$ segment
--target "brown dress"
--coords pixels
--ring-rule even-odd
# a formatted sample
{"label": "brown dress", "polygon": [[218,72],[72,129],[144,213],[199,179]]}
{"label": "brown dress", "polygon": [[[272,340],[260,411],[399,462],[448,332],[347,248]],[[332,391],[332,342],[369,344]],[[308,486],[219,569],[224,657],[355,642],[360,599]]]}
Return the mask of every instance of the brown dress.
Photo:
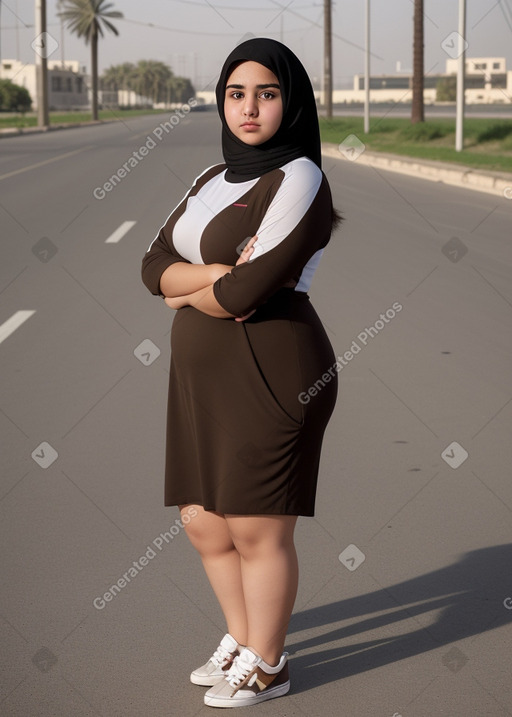
{"label": "brown dress", "polygon": [[177,310],[172,327],[165,480],[165,506],[192,503],[226,514],[270,514],[313,515],[323,434],[335,405],[337,394],[336,357],[318,315],[311,304],[307,291],[331,231],[331,194],[325,177],[312,161],[303,157],[256,179],[234,185],[224,179],[225,164],[206,169],[169,217],[143,258],[142,279],[153,294],[160,294],[159,280],[164,270],[174,262],[235,264],[245,240],[259,234],[251,261],[236,267],[213,285],[215,298],[227,312],[240,317],[255,309],[249,319],[239,323],[233,318],[216,319],[190,306]]}

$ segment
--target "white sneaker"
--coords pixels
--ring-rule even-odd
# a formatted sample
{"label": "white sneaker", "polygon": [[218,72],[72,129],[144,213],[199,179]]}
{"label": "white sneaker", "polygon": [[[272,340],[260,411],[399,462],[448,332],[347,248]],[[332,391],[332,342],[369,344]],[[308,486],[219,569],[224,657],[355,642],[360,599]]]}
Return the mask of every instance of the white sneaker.
{"label": "white sneaker", "polygon": [[190,678],[191,682],[198,685],[208,686],[212,686],[223,680],[232,664],[235,657],[238,656],[244,646],[238,644],[228,632],[222,639],[220,644],[206,664],[198,668],[191,673]]}
{"label": "white sneaker", "polygon": [[214,707],[233,707],[248,706],[286,694],[290,688],[290,684],[287,659],[288,653],[284,652],[277,666],[271,666],[264,662],[261,657],[250,648],[244,648],[239,656],[234,659],[231,667],[223,679],[205,693],[204,700],[206,705]]}

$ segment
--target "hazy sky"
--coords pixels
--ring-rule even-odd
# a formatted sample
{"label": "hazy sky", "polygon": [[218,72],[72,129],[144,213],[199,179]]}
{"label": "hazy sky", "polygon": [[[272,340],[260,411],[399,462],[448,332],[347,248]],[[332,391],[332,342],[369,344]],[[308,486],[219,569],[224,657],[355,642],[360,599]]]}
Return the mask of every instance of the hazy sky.
{"label": "hazy sky", "polygon": [[[211,89],[227,53],[248,33],[282,40],[302,59],[313,81],[321,76],[323,39],[323,2],[302,0],[210,0],[112,0],[114,8],[124,13],[124,19],[114,21],[120,33],[119,38],[109,34],[100,40],[99,59],[100,71],[113,64],[142,59],[160,60],[170,65],[175,74],[191,77],[197,89]],[[413,0],[371,0],[372,74],[395,73],[398,60],[403,70],[411,69]],[[506,57],[508,70],[512,70],[512,0],[468,0],[466,38],[469,44],[467,57]],[[364,30],[365,0],[337,0],[333,5],[333,58],[335,87],[348,86],[354,74],[364,70]],[[30,45],[34,37],[34,0],[1,0],[1,58],[17,58],[32,64],[34,55]],[[447,56],[440,43],[458,27],[458,0],[425,0],[425,71],[435,73],[444,72]],[[64,36],[64,59],[75,59],[90,68],[90,49],[66,30]],[[60,23],[56,14],[58,0],[48,0],[48,30],[61,44]],[[61,59],[60,48],[49,59]]]}

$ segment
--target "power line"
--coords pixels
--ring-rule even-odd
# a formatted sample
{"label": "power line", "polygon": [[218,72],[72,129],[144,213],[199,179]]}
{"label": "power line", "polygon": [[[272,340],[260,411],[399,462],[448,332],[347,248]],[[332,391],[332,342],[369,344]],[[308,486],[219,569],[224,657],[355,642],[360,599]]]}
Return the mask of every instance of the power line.
{"label": "power line", "polygon": [[[172,2],[176,2],[182,4],[199,6],[205,8],[209,5],[212,9],[217,10],[250,11],[260,12],[267,11],[273,11],[274,7],[239,7],[233,6],[213,5],[213,3],[204,3],[191,0],[171,0]],[[311,3],[307,5],[297,6],[297,9],[303,9],[316,8],[322,6],[317,3]]]}
{"label": "power line", "polygon": [[[503,3],[500,2],[500,8],[505,18],[505,20],[510,30],[512,31],[512,24],[510,19],[508,16],[509,14],[512,18],[512,11],[511,11],[509,6],[508,5],[508,0],[503,0]],[[505,6],[507,10],[507,11],[504,10]]]}
{"label": "power line", "polygon": [[[364,52],[364,48],[361,46],[333,32],[332,37],[337,39],[351,46]],[[289,8],[289,6],[285,6],[288,12],[304,20],[309,20],[309,19]],[[322,29],[323,31],[323,23],[315,22],[310,21],[313,25]],[[283,7],[277,0],[271,0],[274,4],[283,9]],[[370,54],[374,57],[380,60],[384,60],[385,59],[373,53]]]}
{"label": "power line", "polygon": [[[126,22],[143,26],[158,30],[182,34],[186,34],[207,36],[230,37],[240,37],[240,32],[235,33],[233,32],[229,33],[209,32],[194,30],[186,30],[179,28],[172,28],[153,23],[146,23],[141,21],[131,20],[125,17],[123,18],[118,18],[118,22]],[[322,27],[315,22],[310,20],[310,24],[307,27],[290,30],[286,30],[285,32],[303,32],[309,29],[312,25]]]}

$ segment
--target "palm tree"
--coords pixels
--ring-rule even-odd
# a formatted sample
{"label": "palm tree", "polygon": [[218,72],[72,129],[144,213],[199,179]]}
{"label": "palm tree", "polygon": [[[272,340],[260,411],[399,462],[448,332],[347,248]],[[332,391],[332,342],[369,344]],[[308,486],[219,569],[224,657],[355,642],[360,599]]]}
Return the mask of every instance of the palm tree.
{"label": "palm tree", "polygon": [[190,98],[195,96],[195,90],[189,78],[181,77],[176,77],[174,85],[175,102],[180,103],[186,103]]}
{"label": "palm tree", "polygon": [[177,103],[186,102],[195,95],[195,90],[189,78],[178,77],[174,75],[170,67],[161,62],[152,60],[141,60],[135,65],[129,62],[107,68],[102,75],[100,79],[101,88],[107,90],[131,90],[144,97],[152,99],[153,103]]}
{"label": "palm tree", "polygon": [[413,73],[412,88],[413,89],[411,123],[424,122],[424,23],[423,0],[414,0],[414,34],[413,57]]}
{"label": "palm tree", "polygon": [[98,120],[98,42],[99,36],[103,36],[103,26],[115,35],[119,34],[116,28],[107,18],[123,18],[123,14],[118,11],[112,10],[112,3],[105,0],[64,0],[64,8],[59,14],[69,27],[71,31],[79,37],[85,38],[86,44],[91,44],[92,105],[92,114],[93,120]]}
{"label": "palm tree", "polygon": [[132,89],[133,78],[135,73],[135,65],[132,63],[126,62],[122,64],[111,66],[105,70],[100,79],[100,84],[102,89],[118,91],[116,90],[123,90]]}
{"label": "palm tree", "polygon": [[132,86],[131,89],[135,90],[140,96],[151,98],[154,104],[166,101],[168,84],[173,80],[174,76],[170,67],[161,62],[152,60],[140,60],[134,69]]}

